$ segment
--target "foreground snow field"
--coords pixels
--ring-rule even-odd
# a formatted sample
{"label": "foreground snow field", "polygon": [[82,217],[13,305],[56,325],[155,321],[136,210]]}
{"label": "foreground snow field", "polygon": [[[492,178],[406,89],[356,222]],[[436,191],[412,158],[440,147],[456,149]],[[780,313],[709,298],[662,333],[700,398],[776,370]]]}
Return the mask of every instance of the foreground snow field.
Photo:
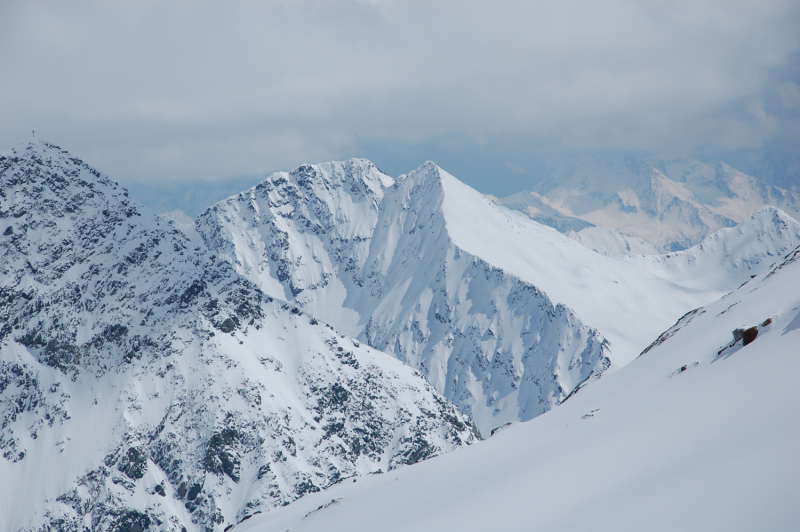
{"label": "foreground snow field", "polygon": [[[797,410],[800,399],[797,376],[800,371],[800,247],[770,269],[718,301],[689,314],[662,335],[646,353],[621,370],[583,388],[557,408],[529,422],[509,425],[481,444],[411,467],[343,484],[237,526],[234,532],[374,530],[391,531],[535,530],[654,531],[694,530],[707,531],[796,530],[800,517],[797,495],[800,491],[800,426]],[[732,330],[756,325],[760,333],[750,345],[733,344]]]}

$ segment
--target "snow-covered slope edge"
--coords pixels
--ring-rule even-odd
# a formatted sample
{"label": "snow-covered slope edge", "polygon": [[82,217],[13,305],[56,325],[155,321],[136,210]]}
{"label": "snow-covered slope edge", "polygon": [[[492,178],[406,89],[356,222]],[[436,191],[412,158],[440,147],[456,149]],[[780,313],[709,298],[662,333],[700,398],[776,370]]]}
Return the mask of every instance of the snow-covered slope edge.
{"label": "snow-covered slope edge", "polygon": [[784,212],[774,207],[764,207],[735,227],[722,229],[706,238],[698,245],[683,251],[663,255],[645,256],[629,256],[622,259],[626,263],[638,266],[654,274],[681,284],[685,289],[728,291],[769,267],[800,243],[800,223]]}
{"label": "snow-covered slope edge", "polygon": [[552,229],[495,204],[441,169],[437,169],[445,192],[442,208],[450,240],[461,249],[538,288],[553,300],[571,308],[583,322],[599,331],[610,343],[614,361],[621,365],[628,363],[657,335],[687,311],[715,300],[771,265],[784,253],[800,244],[800,223],[775,208],[764,209],[737,227],[719,233],[702,246],[674,254],[646,257],[606,257],[592,251]]}
{"label": "snow-covered slope edge", "polygon": [[196,225],[208,246],[268,293],[283,295],[320,318],[419,369],[438,390],[471,416],[483,433],[513,420],[527,420],[548,410],[588,378],[602,374],[610,365],[608,346],[601,334],[584,324],[567,306],[553,303],[544,292],[453,244],[442,210],[445,194],[439,169],[431,162],[394,182],[365,160],[301,167],[290,173],[277,173],[259,185],[211,208],[198,218]]}
{"label": "snow-covered slope edge", "polygon": [[601,254],[608,256],[647,255],[656,255],[661,253],[655,246],[644,239],[621,233],[617,230],[612,228],[588,227],[577,232],[573,231],[566,233],[568,237]]}
{"label": "snow-covered slope edge", "polygon": [[[233,532],[374,530],[395,531],[428,530],[542,530],[652,531],[697,530],[712,531],[795,530],[800,514],[795,495],[800,491],[800,425],[796,422],[800,391],[796,384],[800,361],[800,248],[722,299],[687,314],[634,362],[578,392],[561,406],[529,422],[510,426],[483,443],[407,469],[355,484],[346,482],[325,493],[310,497],[239,526]],[[758,334],[752,343],[734,342],[733,329],[757,327]]]}
{"label": "snow-covered slope edge", "polygon": [[325,488],[344,478],[415,462],[473,442],[477,438],[467,418],[433,390],[419,374],[390,357],[340,335],[293,305],[268,297],[224,262],[191,243],[175,226],[141,208],[104,175],[55,146],[35,141],[0,158],[0,450],[0,529],[221,530],[252,514]]}

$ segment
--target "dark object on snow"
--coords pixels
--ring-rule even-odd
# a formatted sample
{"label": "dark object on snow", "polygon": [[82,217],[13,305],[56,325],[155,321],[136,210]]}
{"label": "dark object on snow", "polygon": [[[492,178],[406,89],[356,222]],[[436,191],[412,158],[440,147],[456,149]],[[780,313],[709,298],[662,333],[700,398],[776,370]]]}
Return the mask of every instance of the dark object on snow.
{"label": "dark object on snow", "polygon": [[754,341],[758,334],[758,328],[756,325],[745,330],[742,335],[743,341],[743,345],[745,346]]}
{"label": "dark object on snow", "polygon": [[763,322],[759,325],[762,327],[765,327],[773,322],[772,318],[770,318],[772,317],[768,318]]}
{"label": "dark object on snow", "polygon": [[[741,345],[745,346],[754,341],[758,335],[758,326],[753,326],[748,328],[740,328],[734,329],[732,333],[733,335],[734,341],[731,346],[740,340],[744,343]],[[770,317],[761,324],[762,327],[770,324],[772,320]]]}

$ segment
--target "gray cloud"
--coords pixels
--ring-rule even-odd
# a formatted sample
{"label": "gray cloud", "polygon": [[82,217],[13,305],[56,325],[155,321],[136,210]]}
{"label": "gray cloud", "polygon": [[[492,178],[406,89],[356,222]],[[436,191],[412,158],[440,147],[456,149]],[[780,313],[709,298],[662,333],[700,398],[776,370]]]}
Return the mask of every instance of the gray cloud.
{"label": "gray cloud", "polygon": [[[527,139],[517,149],[552,141],[568,147],[690,151],[706,145],[718,150],[757,146],[776,138],[800,138],[797,61],[800,56],[800,9],[796,2],[468,2],[349,2],[4,2],[0,7],[0,109],[0,146],[23,141],[34,127],[40,136],[68,147],[122,181],[153,182],[264,173],[300,164],[358,155],[379,156],[403,145],[405,161],[431,159],[449,143],[452,154],[502,143],[505,138]],[[511,168],[519,164],[499,147],[489,150]]]}

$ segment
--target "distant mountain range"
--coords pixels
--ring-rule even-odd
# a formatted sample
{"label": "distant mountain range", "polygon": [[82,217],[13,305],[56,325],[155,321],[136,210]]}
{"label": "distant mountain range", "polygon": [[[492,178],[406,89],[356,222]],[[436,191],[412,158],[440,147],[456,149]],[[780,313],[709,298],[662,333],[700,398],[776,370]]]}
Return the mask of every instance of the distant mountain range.
{"label": "distant mountain range", "polygon": [[532,219],[555,228],[603,254],[612,255],[677,251],[699,244],[705,237],[719,229],[736,225],[764,206],[770,205],[781,209],[796,218],[800,218],[800,184],[787,189],[775,186],[739,171],[723,162],[712,166],[693,159],[649,160],[620,155],[594,155],[588,154],[563,161],[552,168],[546,177],[532,189],[496,200],[500,204],[524,213]]}

